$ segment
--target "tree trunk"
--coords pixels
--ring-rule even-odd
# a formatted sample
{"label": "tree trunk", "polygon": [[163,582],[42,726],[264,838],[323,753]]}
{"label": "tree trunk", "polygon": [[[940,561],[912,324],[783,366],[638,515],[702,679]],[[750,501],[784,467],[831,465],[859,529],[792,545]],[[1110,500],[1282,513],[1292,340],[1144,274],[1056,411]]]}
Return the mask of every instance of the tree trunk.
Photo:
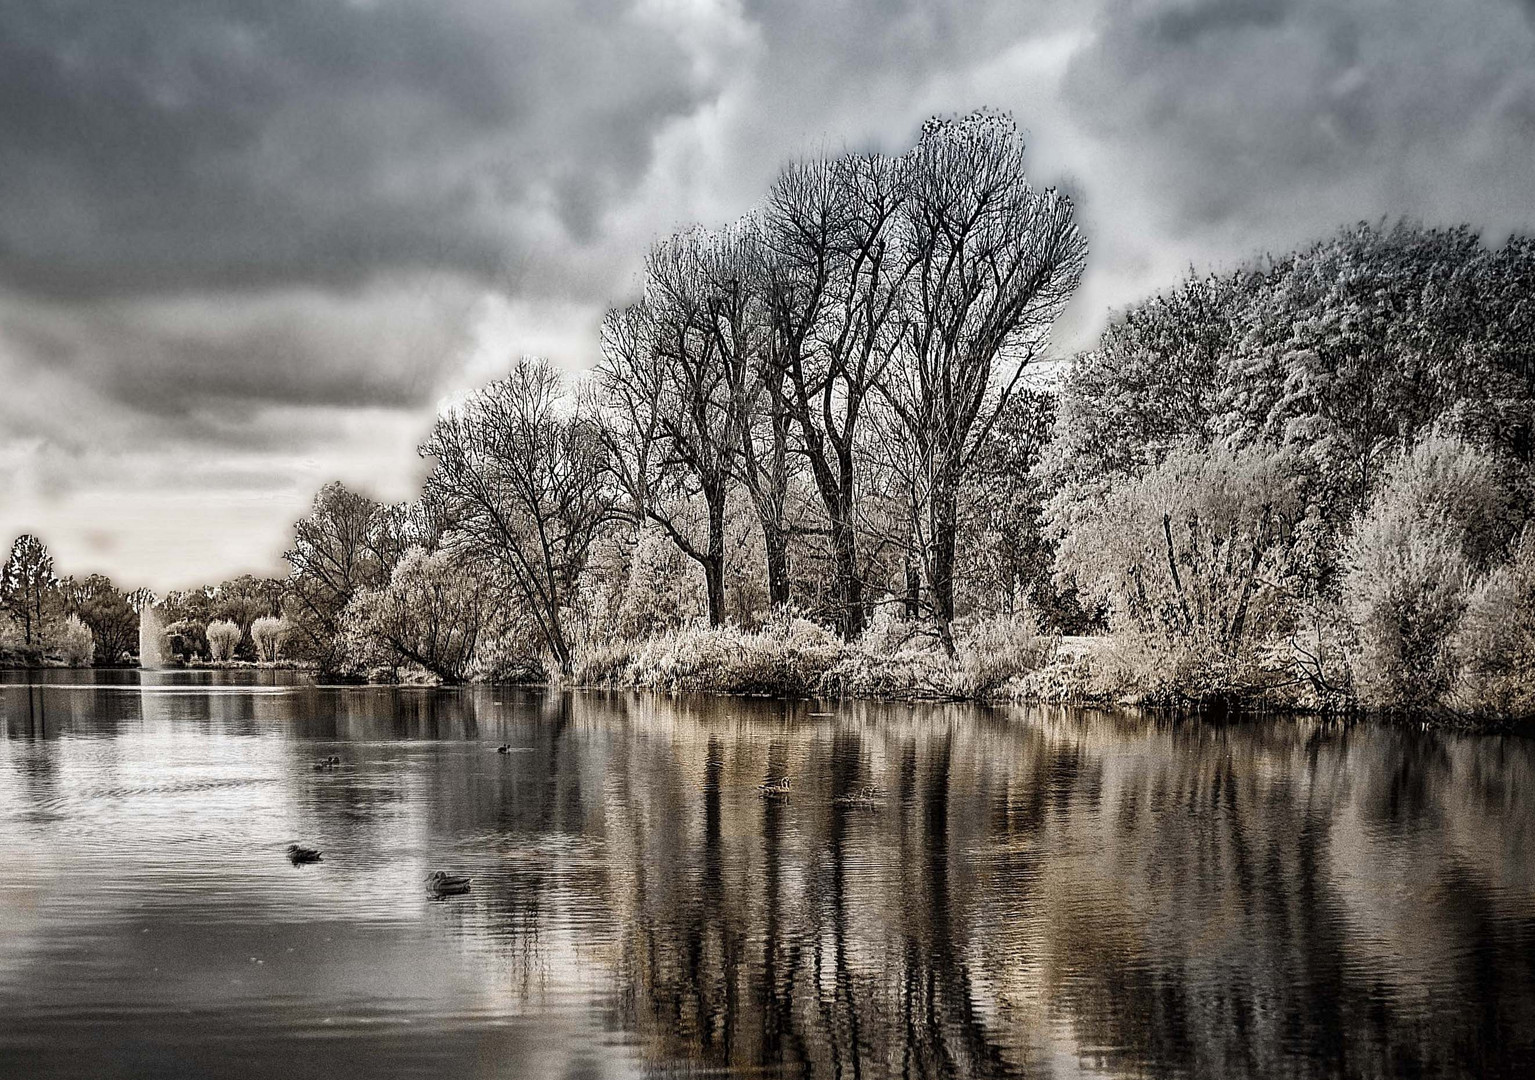
{"label": "tree trunk", "polygon": [[854,641],[864,630],[864,617],[861,583],[857,567],[856,542],[851,506],[839,507],[840,513],[832,520],[831,527],[835,571],[834,596],[839,607],[838,618],[841,635],[847,641]]}
{"label": "tree trunk", "polygon": [[904,614],[907,619],[917,619],[920,615],[920,591],[921,585],[920,554],[916,549],[915,533],[908,537],[904,565],[905,590],[904,599]]}
{"label": "tree trunk", "polygon": [[787,537],[782,530],[773,527],[764,521],[763,526],[768,578],[770,605],[773,609],[778,609],[789,602],[790,592],[788,569]]}
{"label": "tree trunk", "polygon": [[724,549],[725,545],[724,528],[725,505],[724,492],[722,490],[713,496],[706,495],[709,511],[707,549],[702,564],[705,572],[709,625],[715,627],[723,625],[725,602],[724,575],[725,564]]}
{"label": "tree trunk", "polygon": [[952,629],[955,610],[954,597],[954,569],[957,527],[957,494],[954,483],[934,483],[929,505],[929,533],[926,567],[934,616],[942,643],[951,656],[955,651]]}

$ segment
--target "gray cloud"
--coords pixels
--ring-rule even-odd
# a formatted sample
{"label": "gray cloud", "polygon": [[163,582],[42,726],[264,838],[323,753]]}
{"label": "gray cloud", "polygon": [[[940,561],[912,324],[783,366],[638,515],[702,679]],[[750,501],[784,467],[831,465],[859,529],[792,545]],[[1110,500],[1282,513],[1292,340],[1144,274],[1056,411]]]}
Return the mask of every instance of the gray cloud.
{"label": "gray cloud", "polygon": [[1185,235],[1235,227],[1243,243],[1300,242],[1343,221],[1401,214],[1509,229],[1530,227],[1535,173],[1516,164],[1535,160],[1535,37],[1524,1],[1495,0],[1338,3],[1334,0],[1161,0],[1115,4],[1101,16],[1097,41],[1075,58],[1063,89],[1074,114],[1130,168],[1174,229]]}
{"label": "gray cloud", "polygon": [[[495,372],[514,352],[536,347],[575,367],[592,357],[597,312],[626,293],[651,238],[695,219],[717,225],[749,208],[790,155],[909,145],[925,115],[991,105],[1011,110],[1030,134],[1037,178],[1073,191],[1092,245],[1088,278],[1061,336],[1072,344],[1091,336],[1107,309],[1167,283],[1190,263],[1227,265],[1265,248],[1290,248],[1352,220],[1396,216],[1467,222],[1497,234],[1535,225],[1535,0],[1092,0],[1084,5],[998,0],[270,0],[0,0],[0,528],[35,527],[82,552],[95,501],[181,487],[201,495],[157,503],[119,548],[148,560],[168,522],[214,535],[191,517],[219,505],[252,532],[241,566],[274,547],[288,517],[331,474],[403,494],[415,467],[412,450],[439,396]],[[122,571],[137,581],[161,572],[140,561]]]}
{"label": "gray cloud", "polygon": [[303,0],[254,4],[217,0],[136,0],[128,4],[23,0],[0,6],[0,140],[8,160],[0,175],[0,277],[14,288],[54,295],[357,281],[378,270],[451,270],[493,277],[520,243],[518,208],[551,195],[560,222],[577,238],[591,233],[596,208],[642,175],[652,132],[705,94],[663,28],[625,14],[620,4],[591,2],[550,8],[448,0],[430,5]]}

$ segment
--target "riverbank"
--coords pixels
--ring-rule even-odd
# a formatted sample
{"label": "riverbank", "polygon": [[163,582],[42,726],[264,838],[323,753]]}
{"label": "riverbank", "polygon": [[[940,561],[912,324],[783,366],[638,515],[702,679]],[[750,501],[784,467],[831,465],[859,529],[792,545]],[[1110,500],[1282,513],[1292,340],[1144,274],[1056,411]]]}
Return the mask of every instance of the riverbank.
{"label": "riverbank", "polygon": [[1110,708],[1134,707],[1184,711],[1231,710],[1270,714],[1356,716],[1474,730],[1524,730],[1535,726],[1535,717],[1499,714],[1471,707],[1398,714],[1366,709],[1346,691],[1310,677],[1294,658],[1272,652],[1231,658],[1189,648],[1176,650],[1108,637],[1060,637],[1040,634],[1024,619],[992,619],[956,628],[955,654],[946,652],[935,632],[916,623],[892,622],[877,626],[857,642],[846,643],[824,629],[801,619],[753,632],[732,628],[682,630],[642,640],[614,642],[586,650],[565,682],[576,687],[774,697],[914,701],[968,701],[986,704],[1044,704]]}

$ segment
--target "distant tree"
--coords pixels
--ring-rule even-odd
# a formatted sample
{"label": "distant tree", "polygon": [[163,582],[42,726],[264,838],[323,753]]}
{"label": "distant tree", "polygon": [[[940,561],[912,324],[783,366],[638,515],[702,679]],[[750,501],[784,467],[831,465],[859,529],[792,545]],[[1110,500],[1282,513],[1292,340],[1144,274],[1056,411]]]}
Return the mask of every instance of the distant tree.
{"label": "distant tree", "polygon": [[65,578],[58,588],[66,611],[80,619],[89,629],[95,644],[95,659],[102,664],[113,664],[137,652],[139,632],[139,615],[131,596],[115,586],[109,578],[100,574],[92,574],[83,579]]}
{"label": "distant tree", "polygon": [[507,376],[484,387],[440,417],[420,452],[434,463],[422,498],[443,526],[441,545],[490,582],[506,586],[536,621],[541,636],[562,673],[570,671],[574,647],[566,625],[567,609],[574,602],[595,536],[618,512],[611,461],[596,423],[570,409],[558,372],[544,360],[520,360]]}
{"label": "distant tree", "polygon": [[282,650],[292,632],[292,625],[284,617],[264,616],[253,620],[250,629],[250,633],[257,659],[264,662],[275,662],[281,659]]}
{"label": "distant tree", "polygon": [[208,623],[205,629],[205,635],[211,660],[224,661],[233,659],[243,637],[239,625],[230,620],[220,619]]}
{"label": "distant tree", "polygon": [[40,645],[46,616],[57,592],[53,560],[42,541],[32,534],[23,534],[13,541],[8,559],[0,571],[0,605],[21,628],[25,647],[32,648]]}

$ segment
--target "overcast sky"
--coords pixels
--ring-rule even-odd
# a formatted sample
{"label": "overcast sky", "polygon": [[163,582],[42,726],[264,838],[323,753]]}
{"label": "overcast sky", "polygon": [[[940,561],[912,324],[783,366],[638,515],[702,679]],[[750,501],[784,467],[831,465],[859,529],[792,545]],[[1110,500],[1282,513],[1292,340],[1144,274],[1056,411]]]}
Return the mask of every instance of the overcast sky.
{"label": "overcast sky", "polygon": [[572,370],[593,362],[599,314],[631,293],[649,240],[684,223],[721,224],[750,209],[786,158],[849,149],[904,150],[926,116],[990,105],[1011,111],[1028,134],[1034,179],[1072,192],[1091,244],[1088,277],[1057,337],[1067,346],[1087,341],[1113,308],[1171,283],[1189,266],[1223,266],[1320,237],[1346,221],[1404,216],[1430,223],[1471,222],[1492,242],[1535,227],[1535,0],[1278,0],[1103,2],[556,0],[0,0],[0,541],[32,529],[54,549],[61,572],[107,571],[127,586],[179,587],[246,571],[278,573],[289,526],[322,482],[337,477],[387,499],[411,498],[422,470],[414,449],[443,396],[493,377],[518,353],[546,354]]}

